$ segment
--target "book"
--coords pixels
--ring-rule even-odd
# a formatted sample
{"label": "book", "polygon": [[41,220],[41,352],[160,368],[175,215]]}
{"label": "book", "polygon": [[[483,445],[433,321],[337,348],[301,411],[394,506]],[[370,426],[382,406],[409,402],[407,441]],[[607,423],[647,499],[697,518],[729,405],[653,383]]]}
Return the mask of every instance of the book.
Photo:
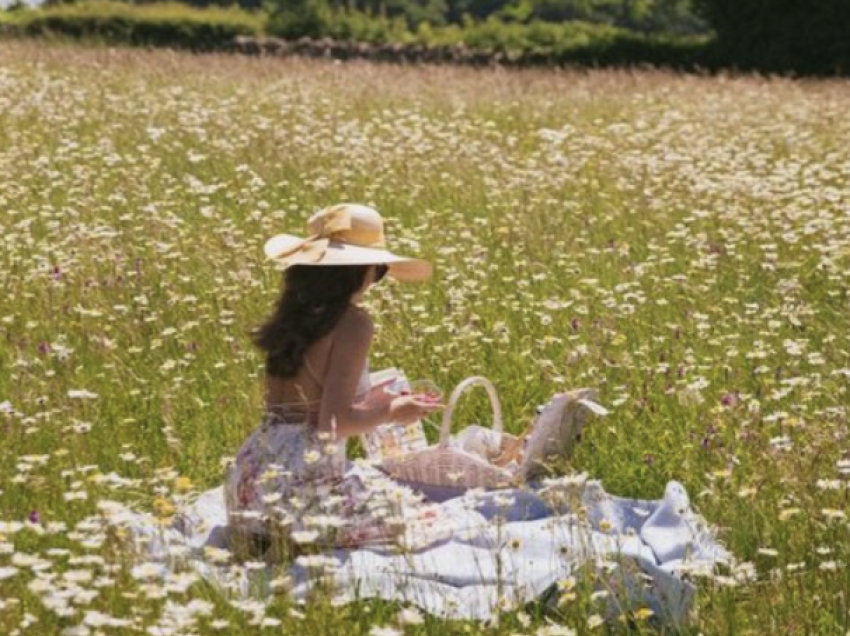
{"label": "book", "polygon": [[[421,420],[408,425],[392,423],[381,425],[372,431],[363,435],[362,439],[370,458],[379,461],[388,456],[394,457],[424,449],[429,446]],[[410,391],[410,384],[403,372],[395,368],[389,368],[369,374],[372,386],[386,384],[385,391],[401,395],[405,390]]]}

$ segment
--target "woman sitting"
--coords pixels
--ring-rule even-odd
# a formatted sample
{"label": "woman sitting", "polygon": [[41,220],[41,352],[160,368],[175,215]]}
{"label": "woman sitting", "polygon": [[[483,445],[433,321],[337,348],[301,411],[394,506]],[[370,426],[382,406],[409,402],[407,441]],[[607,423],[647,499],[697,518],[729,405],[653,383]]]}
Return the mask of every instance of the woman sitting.
{"label": "woman sitting", "polygon": [[373,321],[360,303],[368,289],[387,275],[403,280],[423,280],[431,275],[429,262],[395,255],[384,248],[383,222],[377,211],[364,205],[342,204],[320,211],[308,221],[313,234],[306,239],[281,234],[266,242],[265,253],[284,267],[284,287],[274,313],[254,334],[255,344],[266,353],[266,405],[262,423],[241,446],[227,477],[225,492],[231,525],[252,534],[290,537],[300,544],[315,542],[343,546],[389,541],[402,537],[408,524],[428,522],[436,517],[438,508],[425,506],[417,495],[371,469],[348,470],[345,455],[345,438],[364,433],[386,423],[410,424],[442,406],[415,396],[393,397],[369,383],[368,354],[373,335]]}

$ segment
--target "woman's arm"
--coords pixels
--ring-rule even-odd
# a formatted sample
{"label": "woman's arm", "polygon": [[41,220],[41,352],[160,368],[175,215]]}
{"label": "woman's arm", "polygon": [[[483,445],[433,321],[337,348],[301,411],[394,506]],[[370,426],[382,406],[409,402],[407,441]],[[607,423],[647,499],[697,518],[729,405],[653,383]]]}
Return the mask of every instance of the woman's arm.
{"label": "woman's arm", "polygon": [[357,406],[353,404],[361,373],[365,366],[374,331],[371,319],[363,312],[355,310],[347,310],[339,323],[332,347],[326,372],[318,425],[320,431],[332,432],[335,424],[337,437],[343,438],[367,432],[379,425],[390,421],[390,402],[371,406]]}

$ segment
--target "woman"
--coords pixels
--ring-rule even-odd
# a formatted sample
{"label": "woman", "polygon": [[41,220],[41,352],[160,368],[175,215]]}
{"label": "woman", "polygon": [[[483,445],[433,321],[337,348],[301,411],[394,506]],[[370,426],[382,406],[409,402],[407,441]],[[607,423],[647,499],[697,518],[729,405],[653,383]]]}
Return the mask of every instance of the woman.
{"label": "woman", "polygon": [[287,536],[300,543],[321,542],[348,546],[403,537],[406,524],[426,521],[437,513],[434,508],[422,506],[415,494],[369,469],[346,472],[345,438],[370,431],[384,423],[410,424],[442,406],[415,396],[392,397],[379,387],[369,388],[368,353],[373,334],[373,320],[359,304],[367,290],[388,274],[402,280],[425,280],[432,270],[427,262],[395,255],[385,249],[382,218],[373,208],[346,203],[322,210],[308,221],[313,234],[306,239],[281,234],[266,242],[265,253],[285,269],[284,289],[273,315],[255,332],[254,343],[266,353],[266,399],[264,420],[243,445],[227,478],[226,497],[231,524],[253,534]]}

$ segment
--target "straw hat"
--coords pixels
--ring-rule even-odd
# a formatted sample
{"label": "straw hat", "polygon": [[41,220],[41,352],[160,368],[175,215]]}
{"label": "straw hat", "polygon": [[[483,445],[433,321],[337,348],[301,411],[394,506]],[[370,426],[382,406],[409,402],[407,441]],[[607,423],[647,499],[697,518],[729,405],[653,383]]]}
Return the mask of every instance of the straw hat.
{"label": "straw hat", "polygon": [[426,280],[431,274],[431,264],[427,261],[396,255],[385,248],[384,221],[375,209],[364,205],[346,203],[335,205],[317,212],[307,221],[312,234],[306,238],[285,234],[276,235],[265,243],[264,250],[266,256],[286,268],[292,265],[357,265],[386,264],[389,268],[388,274],[400,280]]}

